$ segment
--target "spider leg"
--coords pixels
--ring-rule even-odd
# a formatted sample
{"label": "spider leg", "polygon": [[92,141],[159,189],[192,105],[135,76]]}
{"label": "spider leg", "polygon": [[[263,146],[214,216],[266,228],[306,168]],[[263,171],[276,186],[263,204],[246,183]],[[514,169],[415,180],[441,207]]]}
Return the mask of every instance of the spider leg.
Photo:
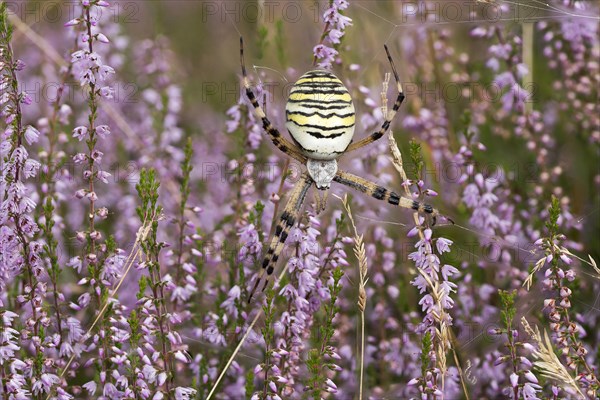
{"label": "spider leg", "polygon": [[414,210],[420,213],[429,214],[432,218],[433,225],[435,225],[437,218],[440,214],[439,211],[428,204],[410,199],[402,196],[388,189],[368,180],[344,171],[339,170],[333,180],[335,181],[378,199],[400,207]]}
{"label": "spider leg", "polygon": [[318,190],[314,192],[315,200],[315,210],[317,214],[317,215],[324,211],[326,208],[329,190],[327,189],[323,189],[325,190]]}
{"label": "spider leg", "polygon": [[260,105],[251,87],[246,71],[243,50],[243,40],[240,36],[240,59],[243,78],[243,83],[245,90],[247,96],[255,110],[255,115],[262,120],[263,127],[266,132],[275,146],[284,153],[287,154],[301,163],[306,163],[306,158],[297,148],[297,147],[283,137],[277,129],[275,128],[267,117],[263,109]]}
{"label": "spider leg", "polygon": [[388,49],[386,45],[384,45],[397,85],[398,95],[392,109],[389,112],[379,131],[373,133],[369,136],[349,145],[346,152],[351,152],[372,143],[382,137],[388,129],[391,123],[405,98],[398,74]]}
{"label": "spider leg", "polygon": [[308,190],[314,181],[305,171],[292,190],[290,197],[281,215],[267,252],[262,263],[262,269],[252,289],[248,298],[249,304],[255,292],[265,273],[268,275],[261,290],[264,290],[268,283],[268,277],[273,273],[274,269],[291,229],[297,221],[299,216],[301,207],[305,199]]}

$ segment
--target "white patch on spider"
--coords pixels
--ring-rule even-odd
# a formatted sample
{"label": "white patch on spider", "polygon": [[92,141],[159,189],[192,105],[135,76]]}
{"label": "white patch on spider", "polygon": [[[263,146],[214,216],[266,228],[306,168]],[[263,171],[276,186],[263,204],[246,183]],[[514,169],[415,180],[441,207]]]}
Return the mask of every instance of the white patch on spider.
{"label": "white patch on spider", "polygon": [[331,160],[314,160],[309,158],[306,165],[310,176],[315,181],[317,188],[322,189],[328,189],[332,180],[335,176],[337,171],[337,162],[335,159]]}

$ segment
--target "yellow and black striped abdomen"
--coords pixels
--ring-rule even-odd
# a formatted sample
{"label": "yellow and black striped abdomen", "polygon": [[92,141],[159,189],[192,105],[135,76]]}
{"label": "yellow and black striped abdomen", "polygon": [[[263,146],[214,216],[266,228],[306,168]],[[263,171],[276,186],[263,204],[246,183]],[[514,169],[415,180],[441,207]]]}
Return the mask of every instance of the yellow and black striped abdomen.
{"label": "yellow and black striped abdomen", "polygon": [[355,125],[355,110],[350,94],[342,82],[331,72],[323,70],[314,70],[304,74],[292,87],[286,107],[286,126],[292,137],[307,156],[314,159],[329,160],[339,157],[347,148],[353,137]]}

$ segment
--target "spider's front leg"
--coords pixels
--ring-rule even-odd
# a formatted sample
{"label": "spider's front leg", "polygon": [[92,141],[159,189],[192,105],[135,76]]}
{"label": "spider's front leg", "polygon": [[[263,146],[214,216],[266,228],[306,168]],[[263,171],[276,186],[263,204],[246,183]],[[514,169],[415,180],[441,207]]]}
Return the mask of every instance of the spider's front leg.
{"label": "spider's front leg", "polygon": [[256,116],[261,119],[265,131],[269,136],[273,144],[284,153],[287,154],[301,163],[306,163],[306,157],[291,143],[283,137],[277,128],[275,128],[266,115],[263,109],[260,105],[256,96],[252,90],[247,74],[244,60],[243,47],[243,40],[240,36],[240,59],[243,78],[243,83],[246,95],[254,108]]}
{"label": "spider's front leg", "polygon": [[386,53],[392,69],[397,86],[398,94],[394,104],[385,119],[379,131],[373,133],[367,137],[360,140],[349,145],[346,152],[351,152],[374,142],[382,137],[388,129],[396,114],[405,98],[402,86],[400,82],[398,73],[392,59],[387,46],[384,45]]}
{"label": "spider's front leg", "polygon": [[275,232],[270,242],[269,248],[262,262],[262,269],[248,297],[249,304],[266,271],[267,277],[262,288],[263,291],[268,283],[268,278],[273,272],[280,254],[283,249],[291,228],[295,225],[298,220],[301,208],[309,188],[314,181],[305,171],[292,190],[290,197],[283,211],[280,216]]}
{"label": "spider's front leg", "polygon": [[[400,195],[375,183],[358,176],[349,173],[344,171],[338,171],[333,181],[343,184],[368,195],[379,200],[385,201],[390,204],[404,208],[411,209],[424,214],[429,215],[432,219],[432,225],[435,225],[437,218],[441,215],[438,210],[434,208],[430,205],[425,203],[416,201]],[[449,218],[443,217],[452,223],[454,222]]]}

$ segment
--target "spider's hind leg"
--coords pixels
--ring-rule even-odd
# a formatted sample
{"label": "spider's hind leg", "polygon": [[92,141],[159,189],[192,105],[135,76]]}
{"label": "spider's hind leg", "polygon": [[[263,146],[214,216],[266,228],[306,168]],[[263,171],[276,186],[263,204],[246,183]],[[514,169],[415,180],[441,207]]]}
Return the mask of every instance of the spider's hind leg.
{"label": "spider's hind leg", "polygon": [[317,215],[324,211],[326,207],[328,196],[329,190],[327,189],[323,189],[321,190],[317,190],[314,192],[315,196],[315,210]]}
{"label": "spider's hind leg", "polygon": [[305,199],[308,190],[313,181],[311,177],[304,173],[291,191],[290,197],[280,217],[274,234],[270,242],[269,247],[262,263],[262,269],[248,297],[248,303],[250,303],[255,292],[266,273],[267,276],[264,281],[261,291],[265,289],[268,283],[269,277],[273,272],[279,257],[283,249],[288,236],[291,229],[298,220],[301,207]]}
{"label": "spider's hind leg", "polygon": [[[437,209],[428,204],[404,197],[388,189],[368,180],[344,171],[338,171],[334,179],[337,182],[343,184],[377,199],[384,201],[390,204],[404,208],[411,209],[431,219],[431,225],[435,225],[439,217],[442,216]],[[453,223],[451,219],[444,217],[446,219]]]}

